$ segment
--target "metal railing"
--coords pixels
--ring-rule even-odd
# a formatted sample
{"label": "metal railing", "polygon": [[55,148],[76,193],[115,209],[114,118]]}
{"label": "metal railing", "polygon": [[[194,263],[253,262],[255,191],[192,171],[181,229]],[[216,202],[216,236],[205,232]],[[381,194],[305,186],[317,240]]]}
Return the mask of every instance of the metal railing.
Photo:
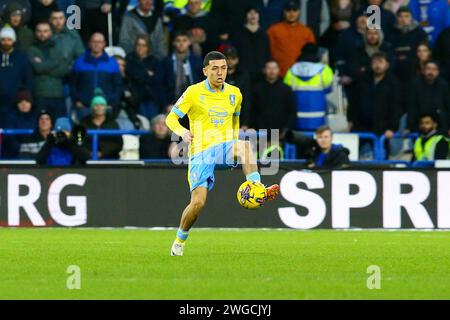
{"label": "metal railing", "polygon": [[[105,129],[90,129],[86,133],[92,137],[92,160],[98,160],[99,138],[106,136],[137,135],[143,135],[151,133],[146,130],[127,130]],[[385,145],[386,139],[384,135],[379,137],[373,133],[361,132],[352,132],[351,134],[357,134],[360,139],[366,139],[371,141],[373,145],[374,161],[379,162],[392,163],[386,160],[386,152]],[[4,136],[25,135],[29,135],[33,133],[34,129],[0,129],[0,158],[3,152],[1,152],[3,143],[2,138]],[[289,161],[292,160],[296,160],[296,144],[284,143],[284,151],[285,159]],[[418,137],[418,133],[412,133],[405,135],[396,134],[393,138],[405,138],[414,139]],[[432,162],[421,163],[423,162],[418,162],[412,166],[429,166]],[[314,137],[314,132],[302,132],[305,136]]]}

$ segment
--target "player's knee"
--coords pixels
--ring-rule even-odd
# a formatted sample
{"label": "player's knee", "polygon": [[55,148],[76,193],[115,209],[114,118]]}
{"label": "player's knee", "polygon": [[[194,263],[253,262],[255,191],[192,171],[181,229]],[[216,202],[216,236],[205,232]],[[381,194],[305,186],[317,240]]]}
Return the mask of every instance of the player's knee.
{"label": "player's knee", "polygon": [[199,211],[204,208],[206,201],[206,199],[198,198],[191,200],[191,206],[197,211]]}

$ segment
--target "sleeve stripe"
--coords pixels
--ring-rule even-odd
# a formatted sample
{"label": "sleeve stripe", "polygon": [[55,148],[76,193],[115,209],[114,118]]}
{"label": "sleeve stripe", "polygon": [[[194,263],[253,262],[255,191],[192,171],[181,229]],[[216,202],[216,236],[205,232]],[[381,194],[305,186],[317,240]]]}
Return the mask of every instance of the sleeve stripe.
{"label": "sleeve stripe", "polygon": [[180,118],[182,118],[186,115],[176,106],[175,105],[172,109],[172,113],[173,112]]}
{"label": "sleeve stripe", "polygon": [[232,116],[240,116],[240,112],[236,112],[232,114],[234,115]]}

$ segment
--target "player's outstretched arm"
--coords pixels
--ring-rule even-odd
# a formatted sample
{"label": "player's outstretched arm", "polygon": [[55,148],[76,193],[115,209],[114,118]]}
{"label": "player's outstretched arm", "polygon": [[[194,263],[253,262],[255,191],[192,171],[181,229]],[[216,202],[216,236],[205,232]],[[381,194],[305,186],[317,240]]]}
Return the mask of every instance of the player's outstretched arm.
{"label": "player's outstretched arm", "polygon": [[184,127],[179,123],[179,117],[175,112],[171,111],[167,117],[166,120],[166,124],[171,131],[172,131],[183,139],[186,143],[190,143],[193,137],[190,131]]}

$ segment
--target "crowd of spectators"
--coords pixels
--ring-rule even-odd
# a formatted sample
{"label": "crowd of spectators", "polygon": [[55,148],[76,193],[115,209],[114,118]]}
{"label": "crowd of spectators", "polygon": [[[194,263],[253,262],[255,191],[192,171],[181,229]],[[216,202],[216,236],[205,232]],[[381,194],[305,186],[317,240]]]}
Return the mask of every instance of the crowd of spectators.
{"label": "crowd of spectators", "polygon": [[[21,129],[36,128],[32,136],[2,138],[2,158],[34,158],[39,155],[40,163],[48,163],[49,146],[55,141],[54,131],[57,120],[68,119],[74,128],[97,129],[148,129],[152,134],[140,138],[140,158],[164,158],[170,155],[170,133],[163,121],[173,104],[188,86],[203,79],[202,62],[204,54],[212,50],[222,51],[227,57],[228,69],[227,82],[239,87],[244,97],[241,114],[241,129],[279,129],[282,139],[288,130],[314,131],[327,123],[328,106],[327,95],[332,91],[336,77],[348,101],[347,116],[348,130],[371,132],[391,138],[397,133],[419,132],[419,124],[424,114],[430,115],[443,137],[450,135],[450,4],[445,0],[159,0],[0,0],[0,48],[1,52],[0,77],[0,128]],[[122,147],[121,137],[101,137],[97,158],[118,158]],[[87,135],[84,144],[68,162],[84,163],[92,143]],[[375,4],[380,10],[379,28],[368,28],[375,19],[367,8]],[[72,21],[77,11],[66,9],[75,4],[80,10],[81,28],[73,28]],[[75,132],[65,129],[67,141],[75,141],[79,132]],[[112,30],[108,28],[108,21],[112,21]]]}

